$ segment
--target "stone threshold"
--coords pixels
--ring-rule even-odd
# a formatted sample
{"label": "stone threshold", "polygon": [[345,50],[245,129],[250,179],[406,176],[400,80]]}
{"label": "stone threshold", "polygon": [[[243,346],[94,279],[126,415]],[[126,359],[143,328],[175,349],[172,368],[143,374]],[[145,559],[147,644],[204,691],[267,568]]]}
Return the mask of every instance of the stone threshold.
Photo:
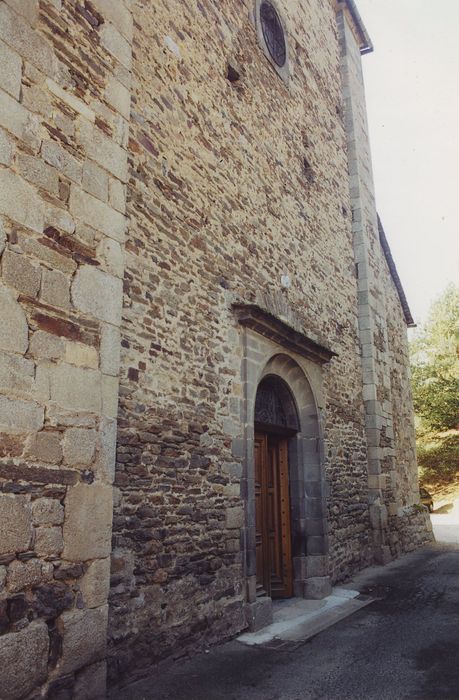
{"label": "stone threshold", "polygon": [[276,601],[273,605],[273,623],[253,633],[244,633],[237,638],[238,642],[250,646],[260,646],[279,641],[303,642],[371,603],[374,599],[369,596],[360,595],[359,591],[338,587],[333,587],[331,595],[321,600],[308,600],[296,598],[283,601]]}

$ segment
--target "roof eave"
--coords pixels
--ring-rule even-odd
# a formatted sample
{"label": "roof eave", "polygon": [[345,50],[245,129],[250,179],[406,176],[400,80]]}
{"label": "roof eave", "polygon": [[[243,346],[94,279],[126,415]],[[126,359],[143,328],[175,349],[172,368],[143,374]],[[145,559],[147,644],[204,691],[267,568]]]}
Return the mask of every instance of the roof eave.
{"label": "roof eave", "polygon": [[346,4],[354,22],[357,29],[361,37],[360,51],[361,55],[363,55],[374,51],[374,47],[369,35],[364,24],[356,6],[354,0],[345,0]]}
{"label": "roof eave", "polygon": [[389,245],[382,223],[378,214],[378,226],[379,238],[390,272],[393,281],[397,291],[404,316],[406,325],[411,328],[416,327],[416,324],[411,313],[404,290],[403,289]]}

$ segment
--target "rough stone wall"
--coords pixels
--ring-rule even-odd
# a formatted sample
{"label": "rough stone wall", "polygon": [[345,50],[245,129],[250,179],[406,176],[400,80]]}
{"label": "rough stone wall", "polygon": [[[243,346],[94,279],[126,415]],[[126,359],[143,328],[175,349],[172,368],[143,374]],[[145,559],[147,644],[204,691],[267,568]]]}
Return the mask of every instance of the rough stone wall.
{"label": "rough stone wall", "polygon": [[[122,360],[111,601],[110,652],[113,678],[141,670],[165,655],[229,636],[245,625],[243,615],[244,585],[240,535],[244,520],[241,493],[243,427],[241,423],[241,334],[229,307],[232,300],[278,299],[295,312],[306,333],[324,339],[339,355],[324,372],[326,459],[330,496],[330,552],[335,580],[369,561],[366,459],[356,307],[357,294],[351,234],[351,220],[336,27],[332,2],[279,2],[288,33],[291,75],[288,86],[272,69],[257,42],[251,2],[202,0],[185,4],[176,0],[136,3],[134,37],[134,83],[130,139],[129,206],[130,230],[126,247],[125,295],[122,328]],[[228,62],[241,74],[237,82],[227,80]],[[281,287],[281,276],[289,275],[290,287]]]}
{"label": "rough stone wall", "polygon": [[43,696],[82,698],[103,696],[105,685],[105,657],[111,541],[112,501],[118,388],[119,328],[121,318],[127,160],[126,149],[130,103],[131,17],[127,2],[102,0],[1,0],[0,5],[0,363],[0,693],[1,699]]}
{"label": "rough stone wall", "polygon": [[418,475],[416,465],[416,453],[414,419],[411,385],[408,339],[402,310],[396,288],[391,278],[388,266],[383,265],[386,291],[386,315],[389,363],[390,369],[390,396],[392,404],[393,435],[394,441],[394,473],[390,475],[394,498],[394,502],[389,504],[389,509],[399,508],[403,506],[419,503],[419,490]]}
{"label": "rough stone wall", "polygon": [[386,315],[389,355],[390,377],[390,392],[392,407],[394,450],[393,470],[389,475],[392,492],[392,500],[388,502],[388,509],[390,532],[389,542],[392,556],[398,556],[402,553],[413,549],[433,539],[431,524],[428,514],[420,507],[419,486],[416,453],[416,446],[411,384],[408,340],[398,293],[386,263],[383,267],[383,274],[386,281]]}
{"label": "rough stone wall", "polygon": [[[377,218],[360,51],[351,27],[351,21],[345,10],[341,9],[338,13],[341,53],[341,70],[345,107],[355,256],[358,281],[359,332],[362,356],[363,393],[368,454],[368,477],[370,512],[375,559],[382,563],[404,550],[399,533],[408,527],[410,514],[422,525],[418,529],[417,541],[422,542],[431,537],[428,517],[410,508],[402,509],[419,501],[415,451],[413,414],[409,375],[409,365],[406,324],[397,291],[389,270],[380,241]],[[405,544],[410,549],[412,538],[408,537]]]}
{"label": "rough stone wall", "polygon": [[[96,697],[104,694],[108,595],[111,552],[109,651],[112,680],[140,672],[162,657],[225,639],[246,626],[246,481],[243,477],[244,433],[243,332],[230,309],[232,301],[254,302],[338,353],[321,371],[320,419],[328,509],[328,532],[317,539],[328,549],[331,579],[340,580],[367,564],[415,546],[424,535],[425,517],[414,509],[413,436],[407,397],[406,344],[397,297],[378,241],[358,47],[340,19],[341,47],[332,2],[278,0],[289,43],[288,79],[274,72],[258,42],[251,0],[154,0],[0,0],[0,458],[0,662],[3,699],[42,696]],[[345,122],[339,80],[340,48],[346,102]],[[130,225],[126,240],[126,195]],[[117,423],[118,447],[114,474]]]}

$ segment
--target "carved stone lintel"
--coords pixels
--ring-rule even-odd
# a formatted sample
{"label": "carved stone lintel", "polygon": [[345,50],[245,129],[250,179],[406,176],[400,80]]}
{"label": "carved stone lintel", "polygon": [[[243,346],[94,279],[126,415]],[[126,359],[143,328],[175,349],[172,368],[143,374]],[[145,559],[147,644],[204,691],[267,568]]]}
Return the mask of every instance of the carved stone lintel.
{"label": "carved stone lintel", "polygon": [[261,335],[298,354],[321,364],[328,362],[338,354],[329,348],[308,337],[303,333],[273,315],[256,304],[247,304],[239,302],[232,304],[232,308],[240,324],[250,328]]}

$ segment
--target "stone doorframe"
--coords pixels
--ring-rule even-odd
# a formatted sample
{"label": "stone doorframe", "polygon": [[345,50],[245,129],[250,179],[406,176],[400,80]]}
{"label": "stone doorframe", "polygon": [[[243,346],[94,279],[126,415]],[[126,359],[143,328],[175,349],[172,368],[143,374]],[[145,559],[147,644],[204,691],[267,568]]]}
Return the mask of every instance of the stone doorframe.
{"label": "stone doorframe", "polygon": [[334,355],[330,350],[309,339],[287,324],[254,305],[232,306],[243,329],[243,351],[242,370],[244,393],[242,422],[244,426],[243,477],[242,491],[245,509],[245,526],[243,534],[244,565],[246,584],[246,619],[250,630],[256,630],[272,622],[272,602],[270,597],[256,597],[255,501],[254,458],[254,417],[256,393],[261,380],[268,375],[278,376],[286,383],[295,401],[299,422],[299,432],[289,439],[289,461],[294,591],[294,597],[320,599],[331,593],[328,563],[328,534],[324,462],[322,365]]}

